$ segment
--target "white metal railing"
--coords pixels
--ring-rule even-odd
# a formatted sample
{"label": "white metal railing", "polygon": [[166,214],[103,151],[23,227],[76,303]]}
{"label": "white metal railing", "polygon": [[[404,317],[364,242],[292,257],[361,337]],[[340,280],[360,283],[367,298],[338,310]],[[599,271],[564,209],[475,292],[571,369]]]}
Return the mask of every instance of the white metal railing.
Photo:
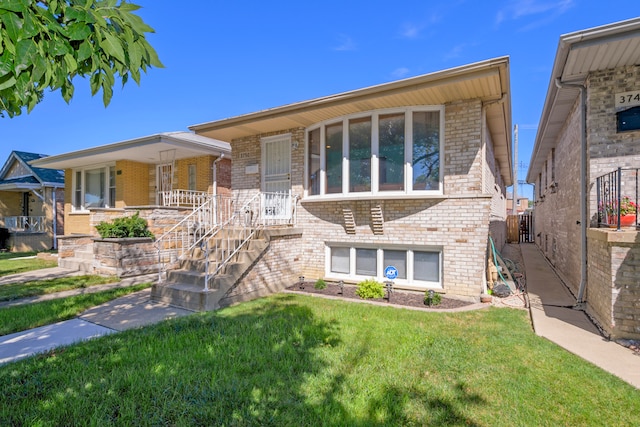
{"label": "white metal railing", "polygon": [[11,232],[36,233],[46,232],[45,223],[45,216],[12,216],[8,217],[0,218],[4,228],[7,228]]}
{"label": "white metal railing", "polygon": [[204,204],[212,195],[206,192],[177,189],[176,190],[166,191],[159,193],[162,206],[179,206],[181,207],[190,206],[194,209]]}
{"label": "white metal railing", "polygon": [[199,245],[206,252],[207,260],[209,253],[215,253],[213,266],[207,265],[207,286],[210,279],[242,248],[258,228],[288,225],[295,225],[297,220],[297,196],[293,196],[289,193],[258,193],[250,197],[243,204],[229,196],[211,196],[201,205],[179,223],[167,229],[156,241],[160,269],[158,281],[162,281],[168,269],[174,267],[194,248]]}
{"label": "white metal railing", "polygon": [[297,196],[293,196],[289,193],[259,193],[254,195],[237,210],[233,214],[229,219],[213,232],[210,238],[202,241],[206,260],[205,273],[205,286],[204,291],[209,291],[209,281],[218,274],[231,259],[249,242],[259,229],[268,227],[284,225],[294,225],[297,219],[296,208]]}
{"label": "white metal railing", "polygon": [[208,198],[196,209],[177,224],[167,228],[155,242],[160,267],[159,276],[159,281],[163,280],[163,274],[173,265],[183,258],[192,249],[202,242],[205,237],[210,236],[213,231],[217,227],[231,217],[233,201],[229,196],[213,196]]}

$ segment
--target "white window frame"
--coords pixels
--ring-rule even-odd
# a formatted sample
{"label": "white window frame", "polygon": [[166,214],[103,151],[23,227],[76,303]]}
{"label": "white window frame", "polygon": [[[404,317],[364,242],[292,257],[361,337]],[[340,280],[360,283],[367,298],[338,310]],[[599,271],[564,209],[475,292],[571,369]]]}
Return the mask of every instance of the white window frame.
{"label": "white window frame", "polygon": [[[415,107],[393,108],[375,110],[333,118],[310,126],[305,129],[304,182],[304,198],[309,200],[343,198],[347,199],[360,198],[385,198],[383,197],[442,195],[443,190],[445,124],[445,106],[413,106]],[[414,112],[439,112],[439,179],[438,189],[432,190],[413,190],[413,169],[412,165],[413,141],[413,116]],[[404,182],[404,190],[396,191],[379,191],[379,119],[380,115],[398,114],[405,113]],[[365,192],[349,192],[349,140],[348,135],[349,120],[370,117],[372,125],[371,150],[371,191]],[[343,139],[342,149],[343,153],[342,169],[343,173],[342,193],[326,193],[326,134],[325,130],[326,126],[341,122],[342,123]],[[309,148],[309,132],[320,128],[321,149],[320,154],[320,195],[310,195],[310,167],[308,158]]]}
{"label": "white window frame", "polygon": [[[72,184],[73,192],[71,207],[71,212],[78,212],[87,213],[91,209],[96,209],[115,208],[115,200],[110,200],[111,189],[110,184],[110,176],[111,172],[116,173],[115,168],[115,163],[108,163],[110,164],[95,165],[72,169],[72,174],[73,180]],[[105,174],[105,186],[104,190],[105,196],[105,206],[102,207],[86,208],[84,204],[85,198],[85,181],[86,171],[98,170],[102,169]],[[80,188],[80,206],[76,206],[77,172],[80,172],[81,179]]]}
{"label": "white window frame", "polygon": [[[352,244],[341,242],[327,242],[325,245],[325,278],[331,280],[341,280],[353,282],[357,282],[371,278],[370,276],[356,275],[356,249],[373,249],[377,250],[377,273],[374,278],[381,282],[389,280],[384,275],[384,271],[387,266],[384,265],[384,250],[406,251],[406,279],[393,279],[394,286],[402,289],[423,291],[429,289],[443,289],[443,248],[439,246],[412,246],[386,245],[382,246],[362,243]],[[414,252],[424,252],[437,253],[439,258],[438,263],[439,282],[418,280],[414,278]],[[349,248],[349,274],[338,273],[331,271],[331,252],[332,248]]]}

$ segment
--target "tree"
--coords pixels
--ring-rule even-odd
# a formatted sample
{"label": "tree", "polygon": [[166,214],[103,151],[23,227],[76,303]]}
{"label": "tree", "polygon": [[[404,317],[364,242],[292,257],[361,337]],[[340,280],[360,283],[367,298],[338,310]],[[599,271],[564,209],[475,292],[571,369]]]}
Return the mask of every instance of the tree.
{"label": "tree", "polygon": [[134,13],[140,6],[117,0],[1,0],[0,5],[0,116],[7,114],[12,117],[20,114],[25,106],[29,113],[43,97],[45,89],[55,90],[60,89],[63,98],[68,104],[74,93],[74,76],[89,77],[92,96],[102,89],[105,108],[112,98],[116,75],[120,77],[123,87],[130,77],[139,85],[141,70],[145,72],[148,67],[163,67],[155,51],[145,38],[145,34],[155,31]]}

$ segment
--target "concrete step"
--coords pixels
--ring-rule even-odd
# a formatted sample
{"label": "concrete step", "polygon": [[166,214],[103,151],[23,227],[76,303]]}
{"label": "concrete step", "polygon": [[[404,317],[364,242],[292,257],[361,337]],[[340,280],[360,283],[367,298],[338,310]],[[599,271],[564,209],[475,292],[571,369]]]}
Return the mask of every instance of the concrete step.
{"label": "concrete step", "polygon": [[93,259],[90,260],[82,258],[70,257],[65,258],[60,258],[58,261],[58,266],[60,267],[69,269],[75,271],[79,271],[88,273],[92,274],[94,270],[93,267]]}
{"label": "concrete step", "polygon": [[220,308],[219,302],[226,291],[211,287],[207,292],[204,288],[192,285],[179,283],[168,283],[166,284],[153,284],[151,292],[151,301],[170,305],[183,308],[194,311],[210,311]]}

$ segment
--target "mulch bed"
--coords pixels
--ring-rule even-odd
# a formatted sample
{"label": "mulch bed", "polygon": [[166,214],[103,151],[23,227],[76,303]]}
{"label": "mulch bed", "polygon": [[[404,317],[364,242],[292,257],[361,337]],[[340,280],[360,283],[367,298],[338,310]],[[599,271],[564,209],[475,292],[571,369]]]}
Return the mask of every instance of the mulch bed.
{"label": "mulch bed", "polygon": [[[473,303],[450,298],[442,296],[440,305],[428,306],[424,304],[424,292],[410,292],[394,290],[391,294],[389,301],[386,298],[372,299],[367,300],[393,305],[426,309],[454,309],[472,305]],[[339,285],[328,282],[326,289],[316,289],[313,282],[306,282],[303,284],[298,283],[287,288],[288,290],[305,293],[314,294],[326,295],[345,299],[362,300],[355,292],[357,288],[352,285],[345,285],[342,294]]]}

